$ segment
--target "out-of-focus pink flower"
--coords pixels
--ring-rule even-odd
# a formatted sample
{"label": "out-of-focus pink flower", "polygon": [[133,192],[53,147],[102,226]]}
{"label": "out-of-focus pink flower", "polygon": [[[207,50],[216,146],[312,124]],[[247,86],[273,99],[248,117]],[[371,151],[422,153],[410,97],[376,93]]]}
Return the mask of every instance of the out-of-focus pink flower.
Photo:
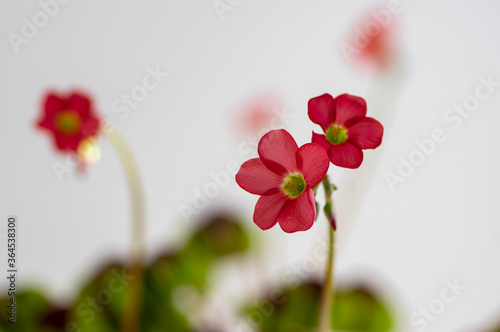
{"label": "out-of-focus pink flower", "polygon": [[[278,112],[281,111],[282,105],[282,101],[275,94],[267,93],[252,98],[241,106],[237,113],[236,124],[235,128],[247,135],[253,135],[262,136],[264,133],[276,128],[278,119]],[[282,123],[278,123],[281,125],[286,125]]]}
{"label": "out-of-focus pink flower", "polygon": [[253,194],[261,195],[255,207],[253,219],[256,225],[264,230],[271,229],[277,222],[285,232],[289,233],[308,230],[313,224],[316,217],[316,209],[314,195],[311,189],[323,179],[329,166],[328,156],[323,148],[315,144],[306,144],[299,148],[291,135],[286,130],[272,130],[261,138],[258,148],[259,158],[250,159],[243,164],[236,176],[236,180],[240,187]]}
{"label": "out-of-focus pink flower", "polygon": [[362,149],[374,149],[382,143],[383,127],[377,120],[366,116],[367,110],[366,103],[363,98],[345,94],[340,95],[335,98],[328,94],[323,95],[310,99],[308,103],[308,114],[312,122],[320,125],[326,135],[313,133],[312,138],[312,142],[321,146],[328,152],[328,156],[331,162],[338,166],[348,168],[358,168],[361,164],[363,160],[363,154]]}
{"label": "out-of-focus pink flower", "polygon": [[68,95],[58,95],[54,93],[48,93],[44,99],[41,118],[37,123],[38,127],[49,132],[53,138],[54,144],[57,150],[67,152],[77,152],[82,149],[81,144],[87,142],[87,139],[95,137],[98,133],[100,121],[94,112],[90,98],[82,93],[74,92]]}
{"label": "out-of-focus pink flower", "polygon": [[383,8],[379,8],[371,11],[370,15],[365,16],[355,27],[350,37],[348,38],[349,42],[341,47],[344,55],[350,59],[353,58],[357,64],[363,67],[378,71],[384,70],[391,62],[395,56],[395,34],[397,25],[395,16],[387,9]]}

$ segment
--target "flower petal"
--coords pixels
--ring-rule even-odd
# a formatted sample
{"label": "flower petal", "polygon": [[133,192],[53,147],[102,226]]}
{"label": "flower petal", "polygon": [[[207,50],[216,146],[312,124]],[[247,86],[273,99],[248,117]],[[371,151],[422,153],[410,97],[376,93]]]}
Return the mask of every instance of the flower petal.
{"label": "flower petal", "polygon": [[259,158],[254,158],[243,163],[235,178],[241,188],[253,194],[260,195],[269,195],[274,194],[279,191],[279,189],[283,181],[283,178],[269,170],[262,162]]}
{"label": "flower petal", "polygon": [[53,127],[53,121],[56,114],[60,111],[62,106],[64,105],[64,101],[56,95],[51,93],[52,94],[48,94],[43,103],[42,108],[44,112],[43,117],[37,122],[38,126],[43,128],[52,129]]}
{"label": "flower petal", "polygon": [[82,138],[94,136],[96,135],[99,129],[99,122],[98,118],[90,117],[85,120],[85,121],[82,126],[81,131]]}
{"label": "flower petal", "polygon": [[311,188],[318,184],[323,178],[328,170],[329,166],[329,158],[325,149],[317,144],[312,143],[308,143],[299,148],[296,154],[298,167],[304,178],[307,186],[311,187]]}
{"label": "flower petal", "polygon": [[377,147],[381,144],[384,129],[380,122],[370,117],[366,117],[354,125],[348,128],[348,134],[349,140],[355,145],[362,149],[373,149]]}
{"label": "flower petal", "polygon": [[291,204],[286,207],[278,218],[278,221],[283,231],[290,233],[308,230],[314,223],[316,212],[314,198],[311,188],[307,188],[306,191],[293,200]]}
{"label": "flower petal", "polygon": [[328,155],[331,162],[336,165],[342,167],[354,169],[359,167],[363,160],[363,154],[362,150],[348,141],[337,145],[331,145],[328,151]]}
{"label": "flower petal", "polygon": [[336,111],[335,124],[337,124],[345,127],[349,127],[358,122],[366,116],[367,110],[366,102],[363,98],[347,94],[343,94],[335,97],[335,105]]}
{"label": "flower petal", "polygon": [[254,222],[257,226],[263,230],[266,230],[271,228],[278,222],[278,218],[282,212],[284,208],[288,205],[288,200],[281,192],[276,194],[268,196],[261,196],[257,202],[255,208],[253,218]]}
{"label": "flower petal", "polygon": [[323,94],[323,95],[310,99],[308,103],[308,114],[311,121],[315,123],[320,125],[325,132],[330,124],[334,123],[335,115],[335,105],[334,98],[329,94]]}
{"label": "flower petal", "polygon": [[80,93],[74,93],[68,98],[67,103],[68,107],[69,107],[73,110],[77,111],[83,119],[84,119],[92,115],[90,108],[91,107],[91,103],[89,98],[88,98],[84,95]]}
{"label": "flower petal", "polygon": [[281,129],[277,130],[273,130],[264,135],[261,139],[258,146],[258,153],[264,165],[272,171],[279,175],[282,175],[286,173],[297,171],[297,168],[295,154],[298,149],[298,147],[292,136],[285,130]]}
{"label": "flower petal", "polygon": [[76,152],[81,141],[81,139],[80,135],[72,136],[67,136],[55,134],[53,137],[54,137],[54,141],[56,146],[59,150],[68,151],[72,150]]}
{"label": "flower petal", "polygon": [[322,146],[327,152],[330,146],[332,144],[326,140],[326,136],[321,134],[317,134],[313,132],[312,138],[312,142],[321,146]]}
{"label": "flower petal", "polygon": [[64,103],[64,101],[56,95],[54,94],[48,94],[45,100],[43,107],[43,108],[48,116],[49,114],[52,118],[57,112],[61,111],[61,109]]}

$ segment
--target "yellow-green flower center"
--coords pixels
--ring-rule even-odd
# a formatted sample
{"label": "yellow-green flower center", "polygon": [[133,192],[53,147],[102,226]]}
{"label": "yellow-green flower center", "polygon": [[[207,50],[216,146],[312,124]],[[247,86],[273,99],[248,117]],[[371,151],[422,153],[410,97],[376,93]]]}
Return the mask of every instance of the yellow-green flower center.
{"label": "yellow-green flower center", "polygon": [[54,126],[57,131],[61,134],[65,136],[72,136],[76,135],[79,131],[81,127],[81,123],[82,121],[80,115],[76,111],[72,110],[65,110],[57,113],[54,119]]}
{"label": "yellow-green flower center", "polygon": [[306,186],[305,181],[302,175],[298,173],[294,174],[289,174],[285,179],[282,186],[282,190],[290,197],[292,198],[296,198],[298,196],[305,190]]}
{"label": "yellow-green flower center", "polygon": [[344,127],[332,124],[327,130],[326,133],[326,138],[330,143],[335,145],[344,143],[347,139],[347,132],[345,128]]}

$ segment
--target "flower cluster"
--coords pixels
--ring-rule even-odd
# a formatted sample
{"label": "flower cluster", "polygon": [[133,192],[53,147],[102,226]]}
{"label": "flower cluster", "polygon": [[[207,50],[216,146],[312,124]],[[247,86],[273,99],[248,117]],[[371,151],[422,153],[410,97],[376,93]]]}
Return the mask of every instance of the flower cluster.
{"label": "flower cluster", "polygon": [[250,159],[243,164],[236,176],[236,180],[240,187],[250,193],[261,196],[255,207],[253,219],[256,225],[263,230],[270,229],[278,223],[283,230],[288,233],[308,230],[314,223],[317,214],[314,189],[327,174],[330,162],[341,167],[354,169],[359,167],[363,160],[363,149],[375,149],[382,143],[383,127],[377,120],[366,116],[367,110],[365,99],[346,94],[333,98],[329,93],[310,99],[308,105],[308,114],[311,121],[321,126],[324,134],[312,133],[312,143],[305,144],[299,148],[291,135],[283,129],[271,131],[262,137],[258,146],[258,158]]}

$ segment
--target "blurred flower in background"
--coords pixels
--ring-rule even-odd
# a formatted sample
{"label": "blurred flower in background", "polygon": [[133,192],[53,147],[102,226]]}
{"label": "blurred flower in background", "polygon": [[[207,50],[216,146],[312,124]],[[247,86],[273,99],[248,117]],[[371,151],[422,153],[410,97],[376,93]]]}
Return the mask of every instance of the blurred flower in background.
{"label": "blurred flower in background", "polygon": [[233,128],[237,129],[239,134],[243,136],[247,135],[258,136],[259,139],[263,134],[272,129],[276,129],[284,124],[278,123],[279,119],[278,115],[282,110],[284,106],[284,103],[281,97],[276,93],[270,92],[262,92],[251,97],[246,101],[242,102],[240,106],[235,109],[234,122]]}
{"label": "blurred flower in background", "polygon": [[51,92],[46,95],[43,106],[41,118],[37,123],[38,127],[51,133],[56,147],[59,151],[72,151],[77,152],[82,143],[87,144],[87,140],[96,136],[99,129],[99,119],[94,110],[91,99],[86,95],[80,92],[73,92],[68,95],[58,95],[55,93]]}
{"label": "blurred flower in background", "polygon": [[100,157],[100,149],[97,143],[97,138],[100,128],[100,119],[94,109],[93,103],[91,99],[87,94],[76,91],[66,94],[58,94],[54,92],[47,93],[42,104],[42,113],[37,123],[37,127],[50,133],[55,147],[57,151],[64,153],[74,154],[77,160],[78,169],[82,172],[85,168],[87,163],[92,163],[98,161]]}
{"label": "blurred flower in background", "polygon": [[396,42],[397,22],[395,16],[398,12],[388,8],[374,8],[353,26],[354,28],[341,47],[344,54],[349,61],[352,59],[359,66],[370,71],[379,72],[383,72],[393,62],[396,55]]}

